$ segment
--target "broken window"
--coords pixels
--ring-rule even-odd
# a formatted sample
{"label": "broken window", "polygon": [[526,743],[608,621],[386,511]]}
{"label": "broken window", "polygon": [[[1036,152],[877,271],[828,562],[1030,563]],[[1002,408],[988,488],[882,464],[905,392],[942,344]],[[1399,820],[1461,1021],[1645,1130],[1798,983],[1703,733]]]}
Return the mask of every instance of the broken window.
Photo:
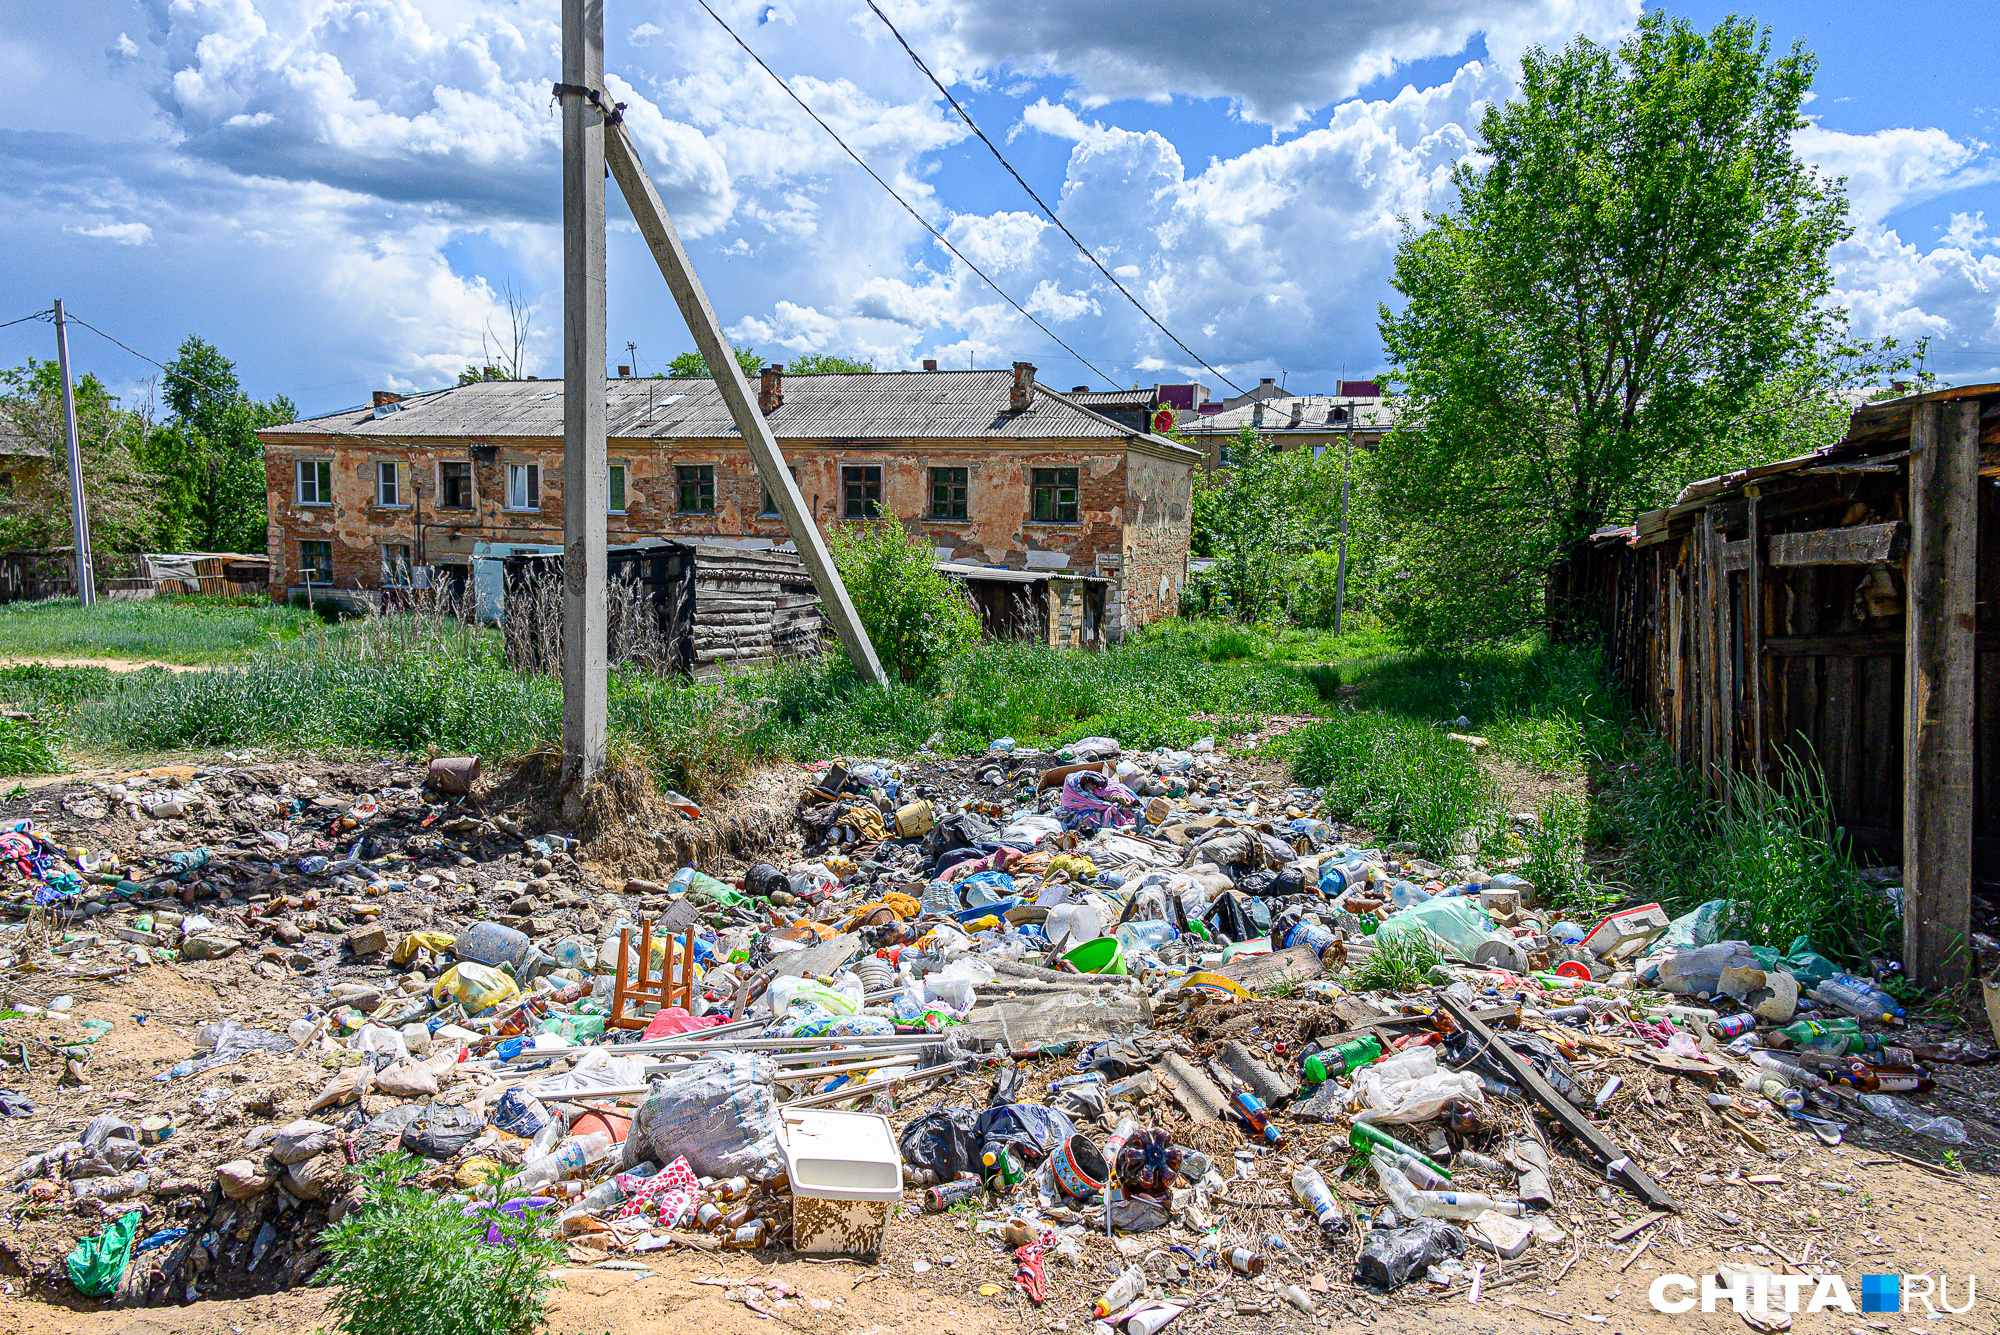
{"label": "broken window", "polygon": [[1078,468],[1032,470],[1032,518],[1034,522],[1051,523],[1078,523]]}
{"label": "broken window", "polygon": [[472,509],[474,504],[474,491],[472,465],[469,461],[444,461],[439,463],[439,480],[438,503],[440,509]]}
{"label": "broken window", "polygon": [[411,584],[412,566],[411,547],[407,544],[384,544],[382,548],[382,586],[386,588],[408,588]]}
{"label": "broken window", "polygon": [[678,491],[678,512],[686,514],[712,514],[715,510],[714,465],[681,465],[676,468]]}
{"label": "broken window", "polygon": [[931,490],[930,518],[934,520],[964,520],[968,514],[968,468],[930,468]]}
{"label": "broken window", "polygon": [[627,508],[626,497],[627,465],[622,464],[610,464],[608,468],[607,493],[607,509],[610,514],[624,514]]}
{"label": "broken window", "polygon": [[299,460],[296,465],[298,503],[302,505],[323,505],[331,503],[331,460]]}
{"label": "broken window", "polygon": [[[780,511],[771,492],[766,486],[763,491],[762,509],[760,511],[760,517],[771,517],[781,515]],[[791,467],[788,469],[795,483],[797,479],[797,467]]]}
{"label": "broken window", "polygon": [[507,495],[507,508],[517,510],[538,510],[540,505],[540,464],[507,464],[506,469]]}
{"label": "broken window", "polygon": [[300,542],[300,571],[303,582],[314,584],[332,585],[333,580],[333,563],[332,544],[330,540],[306,540]]}
{"label": "broken window", "polygon": [[841,469],[844,497],[842,517],[857,519],[879,518],[882,495],[882,470],[880,466],[846,466]]}
{"label": "broken window", "polygon": [[403,481],[403,465],[393,462],[377,462],[376,467],[376,505],[384,507],[398,507],[408,503],[405,494],[406,488]]}

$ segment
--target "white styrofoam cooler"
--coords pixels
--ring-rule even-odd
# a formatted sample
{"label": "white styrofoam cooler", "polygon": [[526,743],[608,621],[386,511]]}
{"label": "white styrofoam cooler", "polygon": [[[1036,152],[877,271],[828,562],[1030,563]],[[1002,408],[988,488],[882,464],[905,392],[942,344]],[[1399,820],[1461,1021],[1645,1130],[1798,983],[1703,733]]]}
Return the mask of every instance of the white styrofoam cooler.
{"label": "white styrofoam cooler", "polygon": [[889,1218],[903,1191],[901,1155],[890,1121],[878,1114],[804,1108],[781,1109],[780,1138],[793,1199],[793,1246],[800,1252],[876,1253],[882,1246]]}

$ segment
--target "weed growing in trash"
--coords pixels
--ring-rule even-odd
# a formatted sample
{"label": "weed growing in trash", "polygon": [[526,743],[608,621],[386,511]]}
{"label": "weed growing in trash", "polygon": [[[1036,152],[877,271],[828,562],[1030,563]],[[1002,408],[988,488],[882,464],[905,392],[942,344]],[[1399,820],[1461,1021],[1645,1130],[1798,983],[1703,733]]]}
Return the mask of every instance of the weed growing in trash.
{"label": "weed growing in trash", "polygon": [[0,654],[152,659],[181,664],[204,664],[242,661],[265,649],[296,640],[307,628],[319,625],[318,618],[304,610],[260,601],[246,603],[232,598],[167,597],[133,601],[104,599],[87,608],[73,598],[11,603],[0,608]]}
{"label": "weed growing in trash", "polygon": [[531,1212],[519,1217],[505,1212],[506,1203],[465,1213],[448,1197],[439,1197],[411,1182],[427,1165],[398,1151],[363,1162],[355,1170],[364,1183],[365,1202],[322,1235],[330,1262],[316,1280],[336,1289],[330,1304],[345,1335],[525,1335],[543,1325],[547,1294],[555,1283],[551,1271],[562,1255],[561,1239]]}
{"label": "weed growing in trash", "polygon": [[1418,930],[1379,934],[1371,938],[1374,948],[1367,958],[1351,970],[1346,981],[1355,991],[1408,991],[1425,984],[1431,968],[1444,963],[1444,957],[1425,931]]}
{"label": "weed growing in trash", "polygon": [[1584,854],[1584,840],[1589,814],[1583,802],[1566,792],[1551,793],[1539,807],[1536,822],[1522,831],[1528,858],[1521,871],[1555,907],[1575,917],[1601,916],[1616,900],[1615,894],[1607,891],[1592,875]]}
{"label": "weed growing in trash", "polygon": [[1497,829],[1502,813],[1496,784],[1479,766],[1471,751],[1423,723],[1386,714],[1344,712],[1300,732],[1293,772],[1300,783],[1325,787],[1332,814],[1364,825],[1386,839],[1411,841],[1427,856],[1440,857],[1473,851],[1481,837]]}
{"label": "weed growing in trash", "polygon": [[33,775],[59,773],[65,768],[54,751],[47,736],[38,727],[8,719],[0,719],[0,774],[15,775]]}

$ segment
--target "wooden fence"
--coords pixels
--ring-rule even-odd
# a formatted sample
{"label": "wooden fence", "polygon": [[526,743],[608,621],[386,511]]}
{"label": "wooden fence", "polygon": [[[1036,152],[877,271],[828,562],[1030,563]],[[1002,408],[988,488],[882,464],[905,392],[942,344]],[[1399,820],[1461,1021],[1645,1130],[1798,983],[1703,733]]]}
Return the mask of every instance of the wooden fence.
{"label": "wooden fence", "polygon": [[1719,795],[1732,773],[1778,780],[1788,751],[1821,767],[1830,804],[1858,849],[1903,868],[1906,970],[1927,986],[1961,980],[1969,969],[1972,881],[2000,882],[2000,630],[1990,606],[2000,586],[2000,492],[1980,479],[2000,476],[2000,385],[1984,385],[1868,405],[1855,412],[1844,440],[1817,453],[1692,484],[1672,506],[1579,544],[1552,574],[1548,595],[1554,624],[1597,623],[1615,677],[1686,768]]}

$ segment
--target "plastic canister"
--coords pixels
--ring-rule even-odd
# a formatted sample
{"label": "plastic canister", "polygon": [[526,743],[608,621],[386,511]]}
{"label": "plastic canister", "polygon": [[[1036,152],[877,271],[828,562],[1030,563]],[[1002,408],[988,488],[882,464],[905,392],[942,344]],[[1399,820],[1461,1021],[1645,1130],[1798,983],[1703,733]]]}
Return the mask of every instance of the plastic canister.
{"label": "plastic canister", "polygon": [[1094,908],[1084,903],[1065,903],[1050,908],[1042,930],[1052,945],[1059,943],[1067,936],[1071,947],[1104,935],[1100,920]]}
{"label": "plastic canister", "polygon": [[483,965],[496,966],[503,963],[519,966],[524,955],[531,947],[530,937],[518,930],[492,921],[482,921],[458,937],[453,944],[453,950],[460,960],[467,960]]}
{"label": "plastic canister", "polygon": [[1170,923],[1157,919],[1147,920],[1133,920],[1121,924],[1114,933],[1124,950],[1131,952],[1142,950],[1155,950],[1180,936]]}
{"label": "plastic canister", "polygon": [[905,839],[921,837],[935,825],[935,814],[930,802],[919,798],[900,809],[895,813],[895,823],[898,836]]}
{"label": "plastic canister", "polygon": [[1320,866],[1318,887],[1321,894],[1330,898],[1338,896],[1346,890],[1366,883],[1372,862],[1360,854],[1350,853],[1338,858],[1331,858]]}

